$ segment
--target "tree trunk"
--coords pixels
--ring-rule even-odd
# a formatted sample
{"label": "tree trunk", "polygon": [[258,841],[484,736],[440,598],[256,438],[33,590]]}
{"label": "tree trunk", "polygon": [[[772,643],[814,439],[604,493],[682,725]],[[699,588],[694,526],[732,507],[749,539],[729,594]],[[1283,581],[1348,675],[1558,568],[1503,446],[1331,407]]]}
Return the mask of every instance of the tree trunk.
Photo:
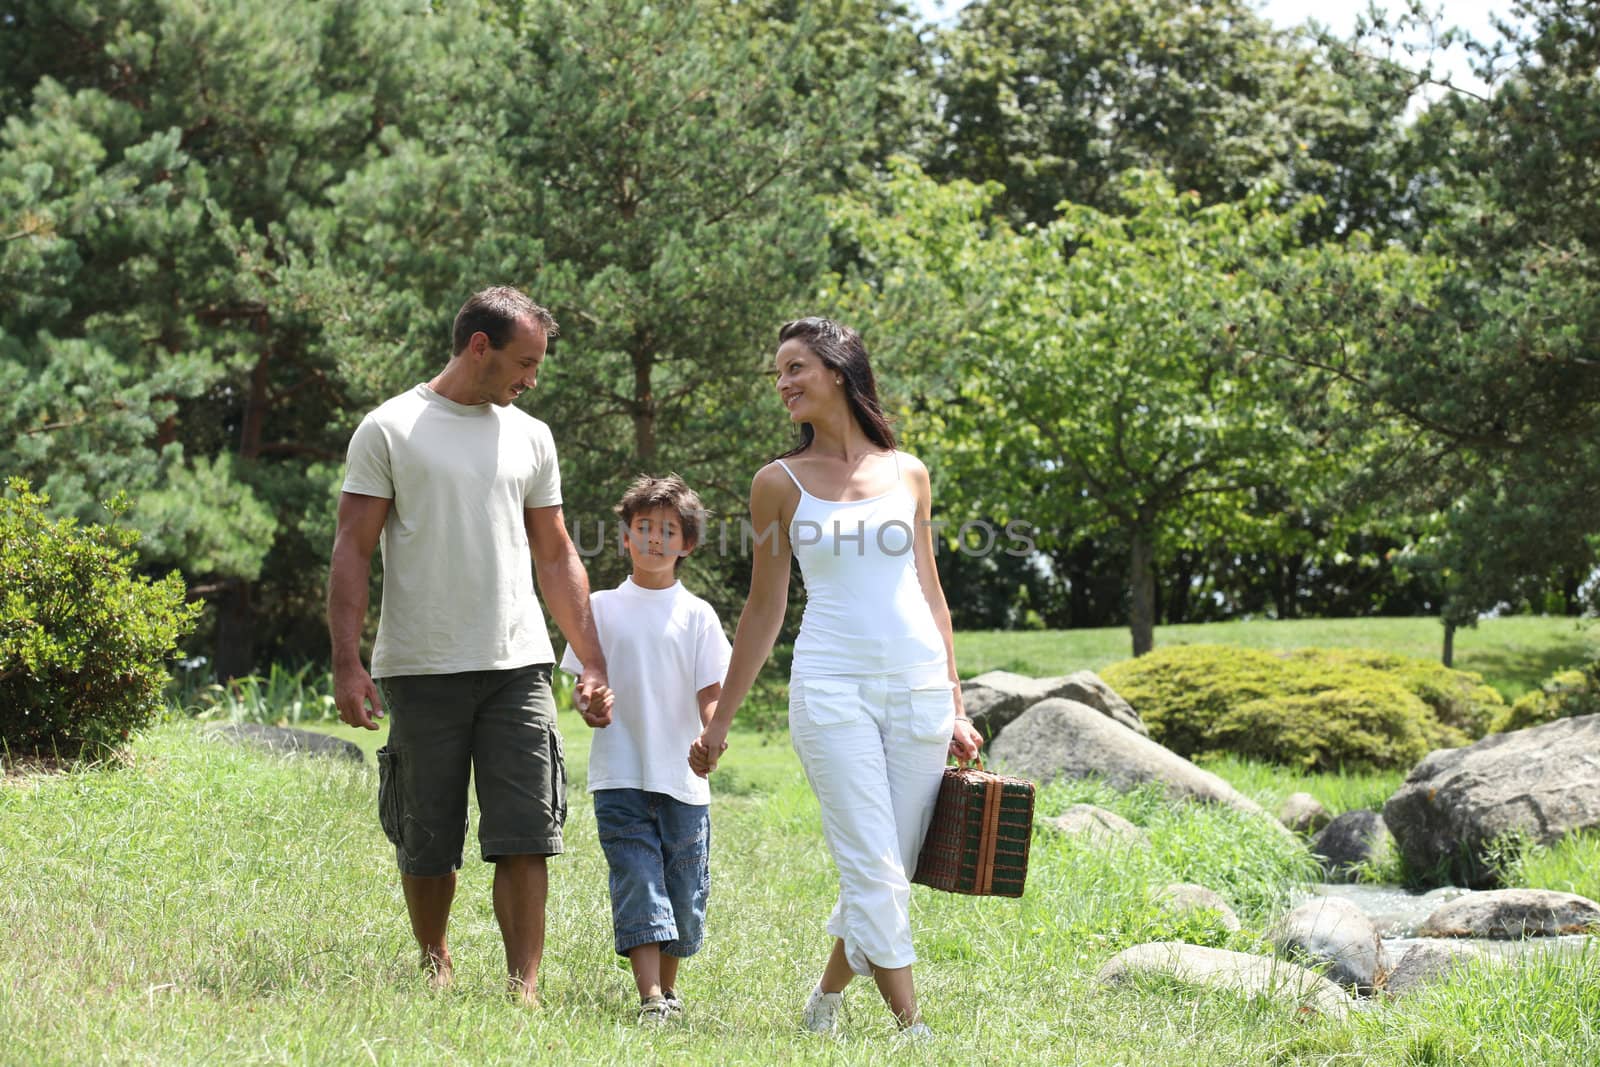
{"label": "tree trunk", "polygon": [[224,682],[230,679],[251,674],[254,668],[254,623],[251,583],[238,579],[228,581],[226,591],[214,602],[217,613],[214,665],[216,680]]}
{"label": "tree trunk", "polygon": [[[214,659],[214,668],[218,679],[223,681],[252,673],[254,669],[254,625],[252,583],[242,579],[229,579],[226,592],[216,603],[218,613]],[[269,325],[267,313],[261,312],[256,316],[255,325],[263,336],[263,351],[251,372],[241,420],[239,454],[244,461],[254,461],[260,456],[265,418],[270,402],[269,396],[271,351],[267,336]]]}
{"label": "tree trunk", "polygon": [[1456,628],[1456,624],[1446,619],[1443,623],[1444,627],[1444,633],[1442,655],[1442,664],[1447,668],[1453,667],[1454,639]]}
{"label": "tree trunk", "polygon": [[653,356],[640,341],[641,347],[634,350],[631,357],[634,371],[634,388],[633,419],[635,439],[635,451],[640,467],[645,470],[652,469],[656,447],[655,409],[652,386]]}
{"label": "tree trunk", "polygon": [[1140,656],[1152,650],[1156,591],[1153,563],[1153,543],[1147,531],[1137,528],[1132,531],[1130,543],[1130,622],[1133,656]]}

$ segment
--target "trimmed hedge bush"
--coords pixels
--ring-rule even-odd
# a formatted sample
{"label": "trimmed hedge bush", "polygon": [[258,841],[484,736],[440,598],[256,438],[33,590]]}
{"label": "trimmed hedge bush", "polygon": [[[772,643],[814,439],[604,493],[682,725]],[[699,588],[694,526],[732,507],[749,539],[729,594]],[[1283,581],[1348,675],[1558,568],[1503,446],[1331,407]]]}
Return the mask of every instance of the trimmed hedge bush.
{"label": "trimmed hedge bush", "polygon": [[1507,706],[1498,691],[1486,684],[1479,673],[1448,668],[1437,662],[1383,651],[1364,649],[1326,649],[1306,648],[1288,653],[1291,658],[1302,658],[1318,664],[1349,663],[1378,670],[1393,677],[1430,707],[1441,722],[1460,730],[1473,740],[1485,736],[1496,719],[1505,713]]}
{"label": "trimmed hedge bush", "polygon": [[1493,732],[1506,732],[1554,721],[1561,718],[1600,713],[1600,660],[1584,668],[1557,672],[1542,682],[1539,689],[1522,695],[1493,722]]}
{"label": "trimmed hedge bush", "polygon": [[156,582],[133,573],[132,547],[138,534],[112,526],[79,526],[73,519],[49,520],[44,513],[48,498],[29,491],[27,483],[14,478],[0,501],[0,743],[11,756],[39,754],[73,758],[117,748],[158,712],[168,675],[164,663],[175,650],[177,639],[192,628],[200,605],[186,604],[184,583],[176,573]]}
{"label": "trimmed hedge bush", "polygon": [[1312,770],[1408,768],[1434,749],[1460,746],[1470,739],[1466,730],[1441,720],[1438,705],[1460,722],[1488,722],[1485,709],[1504,702],[1476,676],[1401,657],[1355,651],[1304,649],[1285,654],[1215,645],[1187,645],[1164,649],[1108,667],[1101,676],[1139,711],[1154,739],[1189,758],[1221,752]]}

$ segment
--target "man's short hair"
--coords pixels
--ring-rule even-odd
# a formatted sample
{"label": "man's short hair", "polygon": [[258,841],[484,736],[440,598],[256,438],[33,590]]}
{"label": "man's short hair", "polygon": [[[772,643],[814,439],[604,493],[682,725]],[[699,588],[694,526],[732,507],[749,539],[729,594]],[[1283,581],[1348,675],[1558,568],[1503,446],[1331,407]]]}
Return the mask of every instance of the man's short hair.
{"label": "man's short hair", "polygon": [[[698,544],[708,515],[698,495],[675,473],[660,477],[641,474],[632,483],[615,509],[625,526],[631,527],[632,519],[639,514],[660,509],[666,509],[676,513],[686,553]],[[675,562],[675,568],[682,566],[683,556]]]}
{"label": "man's short hair", "polygon": [[473,334],[481,332],[487,336],[491,347],[498,349],[506,347],[520,322],[526,319],[543,328],[547,338],[555,338],[560,331],[551,311],[535,303],[518,289],[508,286],[495,286],[478,291],[464,303],[454,320],[452,353],[459,353],[464,350]]}

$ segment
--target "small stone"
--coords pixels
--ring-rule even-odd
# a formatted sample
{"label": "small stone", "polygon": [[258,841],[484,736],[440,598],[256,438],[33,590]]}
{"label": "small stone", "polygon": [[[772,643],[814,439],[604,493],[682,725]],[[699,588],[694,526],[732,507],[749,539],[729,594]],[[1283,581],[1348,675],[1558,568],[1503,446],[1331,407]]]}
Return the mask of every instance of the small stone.
{"label": "small stone", "polygon": [[1333,817],[1322,804],[1311,794],[1303,792],[1297,792],[1286,797],[1280,808],[1279,817],[1281,822],[1290,829],[1303,834],[1313,834],[1327,826]]}
{"label": "small stone", "polygon": [[1136,825],[1111,811],[1088,804],[1077,804],[1046,824],[1060,833],[1085,837],[1091,844],[1131,846],[1148,850],[1151,846],[1148,834]]}

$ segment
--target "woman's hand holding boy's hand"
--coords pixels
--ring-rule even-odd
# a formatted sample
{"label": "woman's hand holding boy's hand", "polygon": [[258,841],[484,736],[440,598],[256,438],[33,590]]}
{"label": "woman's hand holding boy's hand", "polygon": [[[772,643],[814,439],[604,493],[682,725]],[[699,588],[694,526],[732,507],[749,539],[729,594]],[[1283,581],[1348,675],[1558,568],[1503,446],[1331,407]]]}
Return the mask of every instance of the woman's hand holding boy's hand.
{"label": "woman's hand holding boy's hand", "polygon": [[688,761],[692,771],[697,775],[704,778],[716,769],[721,754],[727,750],[726,730],[719,730],[714,726],[707,726],[696,740],[691,744],[688,756]]}

